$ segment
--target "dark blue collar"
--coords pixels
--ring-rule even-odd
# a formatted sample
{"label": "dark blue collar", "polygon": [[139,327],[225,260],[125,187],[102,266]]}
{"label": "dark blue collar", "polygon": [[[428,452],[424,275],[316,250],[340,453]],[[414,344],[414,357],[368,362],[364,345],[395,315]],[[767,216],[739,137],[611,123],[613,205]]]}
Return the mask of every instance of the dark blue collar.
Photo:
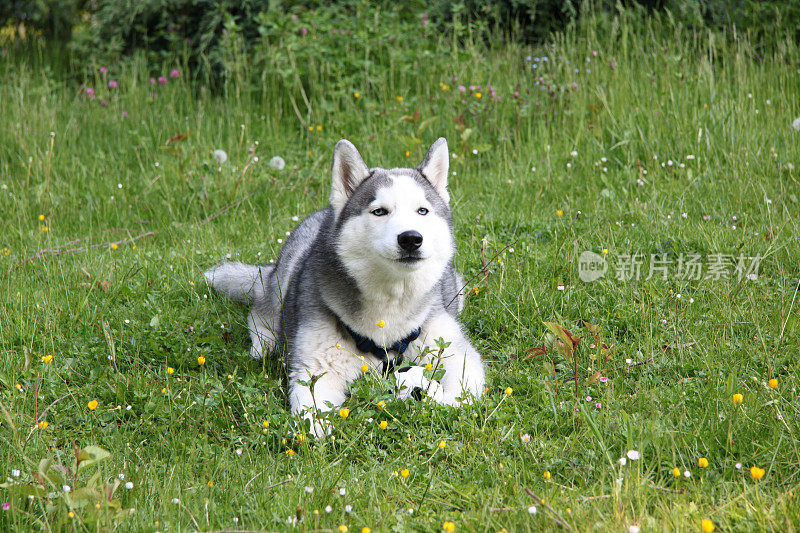
{"label": "dark blue collar", "polygon": [[[339,319],[342,326],[354,340],[357,348],[363,352],[370,353],[379,359],[383,362],[383,372],[386,373],[393,371],[394,367],[400,365],[403,360],[403,354],[408,348],[411,343],[419,337],[421,331],[419,327],[415,329],[407,336],[388,347],[376,344],[373,340],[357,333],[350,328]],[[394,351],[398,354],[393,361],[388,361],[388,352]]]}

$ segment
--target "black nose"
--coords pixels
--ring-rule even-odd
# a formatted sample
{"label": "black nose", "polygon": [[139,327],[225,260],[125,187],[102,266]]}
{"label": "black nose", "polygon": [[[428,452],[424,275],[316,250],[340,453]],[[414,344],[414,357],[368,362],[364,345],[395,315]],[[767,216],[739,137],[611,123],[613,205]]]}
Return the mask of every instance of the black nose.
{"label": "black nose", "polygon": [[423,241],[423,237],[418,231],[406,231],[400,234],[399,234],[397,238],[399,246],[404,250],[408,252],[416,251],[421,245]]}

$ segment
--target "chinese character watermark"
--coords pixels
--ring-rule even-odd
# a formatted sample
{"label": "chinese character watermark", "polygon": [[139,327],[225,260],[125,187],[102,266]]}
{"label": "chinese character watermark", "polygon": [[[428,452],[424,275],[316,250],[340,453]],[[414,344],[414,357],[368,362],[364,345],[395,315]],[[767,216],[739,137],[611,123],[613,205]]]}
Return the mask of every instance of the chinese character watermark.
{"label": "chinese character watermark", "polygon": [[613,264],[604,256],[590,251],[584,251],[578,258],[578,273],[581,280],[588,283],[603,278],[612,269],[614,278],[620,281],[661,280],[674,279],[691,281],[733,279],[740,281],[744,279],[753,281],[758,279],[761,260],[760,254],[753,256],[713,253],[704,256],[697,253],[681,253],[677,257],[666,254],[619,254]]}

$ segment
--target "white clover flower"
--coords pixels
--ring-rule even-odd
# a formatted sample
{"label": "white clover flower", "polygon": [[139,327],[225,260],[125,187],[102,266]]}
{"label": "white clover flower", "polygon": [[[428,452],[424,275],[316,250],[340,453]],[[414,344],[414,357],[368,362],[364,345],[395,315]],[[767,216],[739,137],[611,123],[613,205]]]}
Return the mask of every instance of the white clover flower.
{"label": "white clover flower", "polygon": [[305,492],[309,494],[313,493],[314,489],[314,487],[310,486],[305,486]]}
{"label": "white clover flower", "polygon": [[627,463],[627,459],[626,457],[622,457],[619,459],[619,463],[621,466],[625,466]]}
{"label": "white clover flower", "polygon": [[538,510],[537,510],[536,506],[532,505],[528,507],[528,512],[530,515],[534,515],[537,514]]}
{"label": "white clover flower", "polygon": [[690,471],[686,470],[683,473],[684,477],[686,478],[690,478],[691,476],[691,475]]}
{"label": "white clover flower", "polygon": [[71,487],[68,485],[63,485],[62,489],[63,491],[63,492],[67,493],[71,492]]}
{"label": "white clover flower", "polygon": [[285,168],[286,164],[284,160],[284,159],[279,156],[275,156],[270,159],[269,163],[268,163],[270,167],[275,169],[278,170],[282,170]]}
{"label": "white clover flower", "polygon": [[641,454],[639,451],[635,450],[628,450],[626,454],[627,458],[631,460],[638,460],[641,458]]}
{"label": "white clover flower", "polygon": [[125,487],[128,491],[129,490],[133,489],[134,485],[131,481],[129,481],[125,483]]}
{"label": "white clover flower", "polygon": [[640,533],[640,527],[636,525],[632,525],[628,527],[628,533]]}
{"label": "white clover flower", "polygon": [[176,497],[171,500],[171,503],[176,505],[180,503],[180,500]]}
{"label": "white clover flower", "polygon": [[578,152],[573,150],[573,151],[570,152],[570,155],[573,157],[577,157],[578,153]]}
{"label": "white clover flower", "polygon": [[345,512],[349,514],[350,513],[351,513],[353,509],[352,507],[353,506],[348,504],[348,505],[345,506]]}
{"label": "white clover flower", "polygon": [[798,117],[792,122],[792,126],[795,130],[800,131],[800,117]]}
{"label": "white clover flower", "polygon": [[325,510],[326,513],[331,513],[332,511],[332,507],[329,505],[327,505],[324,510]]}
{"label": "white clover flower", "polygon": [[118,473],[118,477],[120,480],[124,480],[125,479],[125,475],[124,473],[120,473],[119,475]]}
{"label": "white clover flower", "polygon": [[342,487],[339,489],[339,493],[341,496],[345,496],[346,494],[346,488]]}
{"label": "white clover flower", "polygon": [[241,456],[243,452],[244,451],[240,448],[237,448],[235,452],[237,456]]}
{"label": "white clover flower", "polygon": [[16,478],[17,476],[18,478],[21,474],[21,471],[17,469],[12,469],[11,471],[11,475]]}

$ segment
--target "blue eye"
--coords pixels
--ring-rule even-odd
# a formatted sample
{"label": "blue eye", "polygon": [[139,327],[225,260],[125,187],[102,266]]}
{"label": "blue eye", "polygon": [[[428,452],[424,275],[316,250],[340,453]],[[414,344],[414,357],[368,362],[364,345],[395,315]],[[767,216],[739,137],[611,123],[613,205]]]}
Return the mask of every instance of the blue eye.
{"label": "blue eye", "polygon": [[388,214],[387,210],[383,208],[378,208],[371,211],[371,215],[372,214],[376,216],[384,216]]}
{"label": "blue eye", "polygon": [[422,207],[418,209],[417,213],[424,216],[429,212],[427,208]]}

